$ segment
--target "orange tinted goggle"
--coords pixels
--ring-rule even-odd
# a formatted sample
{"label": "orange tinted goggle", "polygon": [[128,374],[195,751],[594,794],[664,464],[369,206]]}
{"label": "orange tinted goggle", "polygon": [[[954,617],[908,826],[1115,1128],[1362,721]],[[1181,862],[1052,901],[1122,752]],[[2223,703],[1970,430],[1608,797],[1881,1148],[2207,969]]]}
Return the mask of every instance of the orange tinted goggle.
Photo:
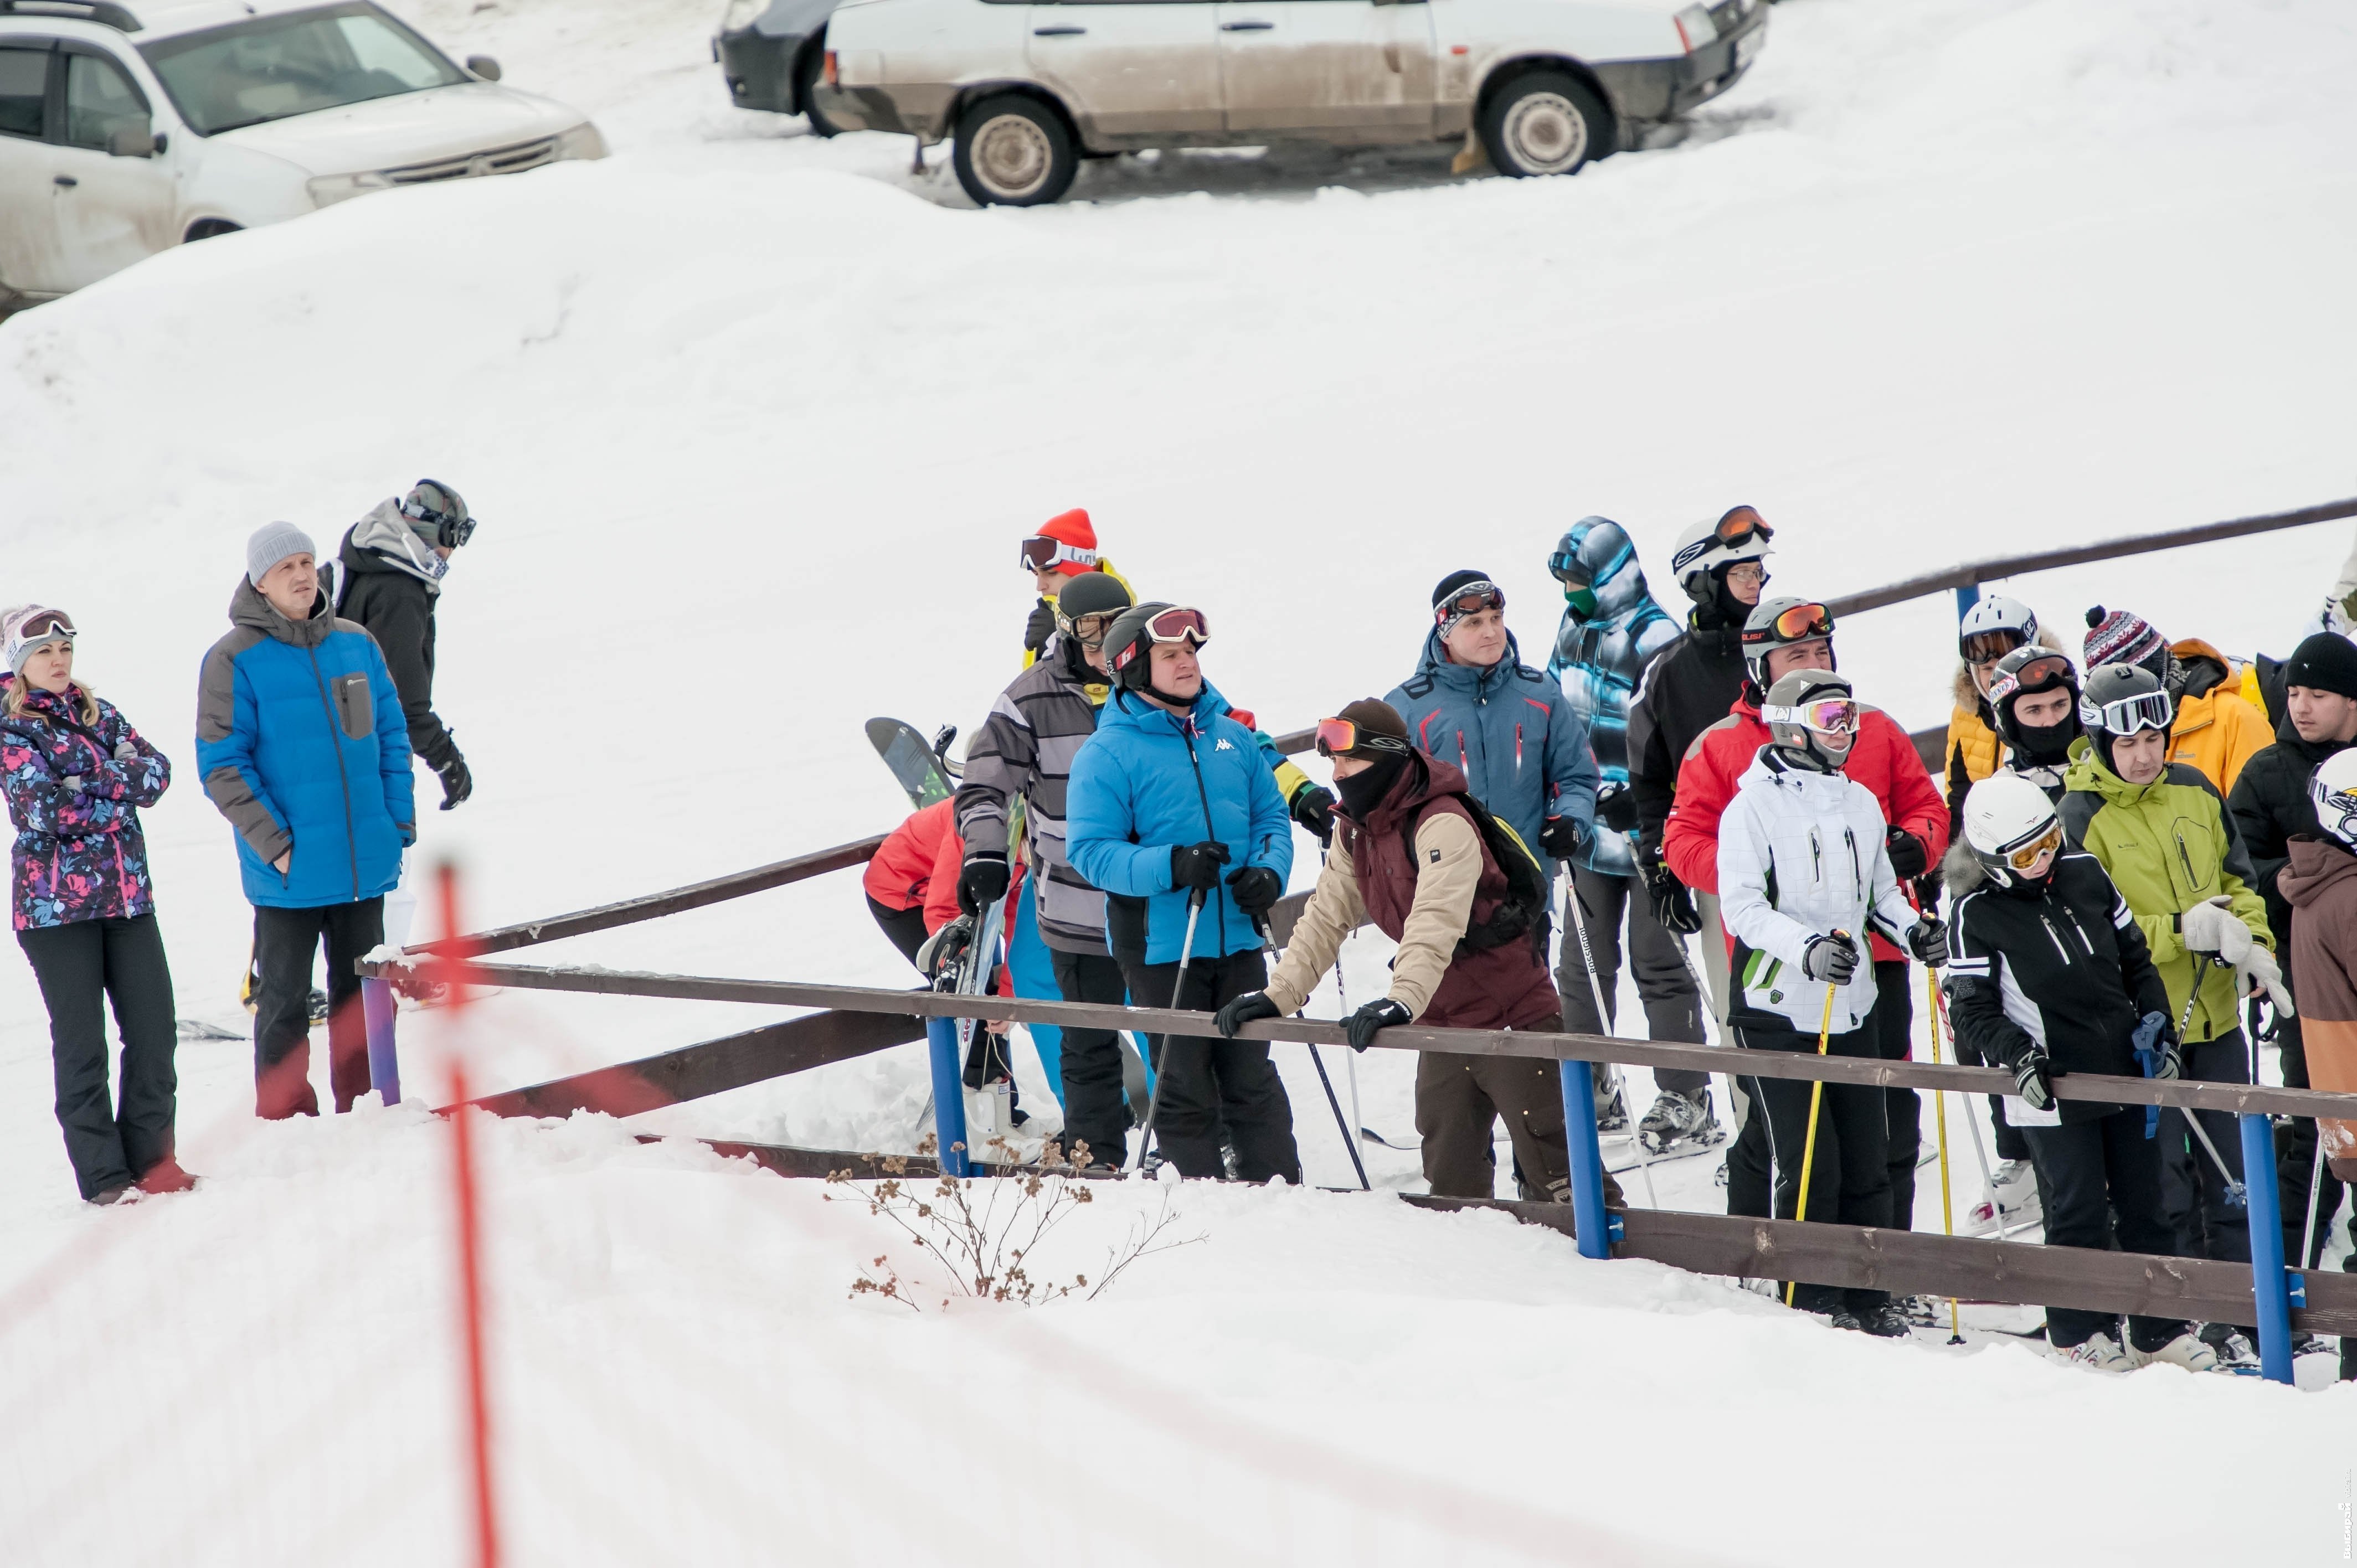
{"label": "orange tinted goggle", "polygon": [[2033,659],[2023,663],[2018,669],[1999,676],[1990,684],[1989,698],[1992,704],[1999,703],[2023,689],[2043,690],[2053,681],[2071,682],[2074,670],[2065,655],[2056,654]]}
{"label": "orange tinted goggle", "polygon": [[1791,642],[1832,636],[1835,624],[1831,612],[1823,604],[1806,604],[1791,607],[1778,615],[1768,628],[1747,631],[1744,639],[1748,642],[1767,641]]}
{"label": "orange tinted goggle", "polygon": [[1370,751],[1405,754],[1408,749],[1406,744],[1396,737],[1364,731],[1351,721],[1336,716],[1319,720],[1315,730],[1315,747],[1320,756],[1330,758],[1338,755]]}
{"label": "orange tinted goggle", "polygon": [[2058,820],[2035,839],[2007,852],[2008,863],[2016,871],[2028,872],[2043,857],[2059,852],[2063,843],[2063,831]]}
{"label": "orange tinted goggle", "polygon": [[1715,537],[1729,544],[1739,543],[1755,535],[1764,541],[1772,541],[1773,531],[1752,507],[1739,504],[1723,515],[1715,528]]}

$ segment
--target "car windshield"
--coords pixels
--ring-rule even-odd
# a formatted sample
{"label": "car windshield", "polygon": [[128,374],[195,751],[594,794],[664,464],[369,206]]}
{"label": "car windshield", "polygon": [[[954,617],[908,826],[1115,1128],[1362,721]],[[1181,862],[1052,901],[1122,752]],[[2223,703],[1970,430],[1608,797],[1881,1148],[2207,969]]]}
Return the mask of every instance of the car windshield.
{"label": "car windshield", "polygon": [[354,3],[264,17],[164,39],[140,48],[188,124],[205,136],[254,124],[463,81],[467,76],[414,33],[371,4]]}

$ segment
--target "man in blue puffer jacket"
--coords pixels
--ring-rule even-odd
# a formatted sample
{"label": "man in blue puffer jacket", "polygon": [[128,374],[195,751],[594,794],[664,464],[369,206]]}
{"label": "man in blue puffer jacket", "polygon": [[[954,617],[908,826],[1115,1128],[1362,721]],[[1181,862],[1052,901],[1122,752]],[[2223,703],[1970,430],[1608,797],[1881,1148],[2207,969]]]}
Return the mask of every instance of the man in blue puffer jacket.
{"label": "man in blue puffer jacket", "polygon": [[[1200,611],[1151,602],[1125,612],[1108,632],[1103,650],[1116,687],[1071,766],[1067,800],[1068,850],[1072,867],[1107,896],[1107,940],[1138,1004],[1210,1011],[1265,985],[1260,924],[1285,891],[1293,855],[1286,808],[1250,729],[1229,716],[1229,704],[1201,677],[1196,652],[1209,634]],[[1223,1176],[1219,1133],[1222,1121],[1232,1144],[1240,1180],[1301,1179],[1290,1107],[1265,1042],[1171,1036],[1157,1042],[1159,1085],[1154,1130],[1163,1154],[1184,1177]],[[1188,947],[1190,903],[1202,901]]]}
{"label": "man in blue puffer jacket", "polygon": [[336,1111],[345,1112],[371,1085],[354,963],[382,940],[382,900],[399,878],[402,850],[415,839],[409,744],[401,700],[377,645],[362,627],[335,618],[319,588],[311,540],[291,523],[270,523],[247,543],[248,570],[229,607],[233,629],[206,654],[200,676],[196,755],[207,794],[235,829],[244,894],[255,908],[260,985],[255,996],[257,1114],[274,1119],[319,1111],[308,1076],[308,1002],[314,957],[324,933],[328,951],[330,1081]]}

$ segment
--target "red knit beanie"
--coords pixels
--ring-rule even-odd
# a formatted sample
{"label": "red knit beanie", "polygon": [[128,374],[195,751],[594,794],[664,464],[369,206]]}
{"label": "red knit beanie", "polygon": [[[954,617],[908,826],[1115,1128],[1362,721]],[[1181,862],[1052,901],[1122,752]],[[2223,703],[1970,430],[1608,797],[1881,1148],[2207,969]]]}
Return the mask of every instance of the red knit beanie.
{"label": "red knit beanie", "polygon": [[1076,508],[1059,514],[1049,520],[1039,529],[1038,536],[1054,539],[1078,552],[1087,552],[1089,559],[1084,562],[1067,560],[1057,563],[1054,569],[1067,575],[1076,575],[1096,569],[1097,539],[1087,510]]}

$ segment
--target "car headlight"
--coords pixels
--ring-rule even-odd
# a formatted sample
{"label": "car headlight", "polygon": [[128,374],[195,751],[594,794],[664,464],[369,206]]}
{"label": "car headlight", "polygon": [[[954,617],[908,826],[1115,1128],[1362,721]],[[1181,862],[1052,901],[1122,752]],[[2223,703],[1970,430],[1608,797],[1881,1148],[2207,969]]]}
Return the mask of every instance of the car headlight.
{"label": "car headlight", "polygon": [[608,156],[608,150],[601,134],[593,124],[586,121],[557,137],[555,159],[599,159]]}
{"label": "car headlight", "polygon": [[720,29],[723,34],[737,33],[748,27],[769,8],[770,0],[728,0],[720,23]]}
{"label": "car headlight", "polygon": [[383,174],[372,170],[359,173],[315,177],[307,181],[307,188],[316,207],[322,208],[361,194],[391,188],[393,181]]}
{"label": "car headlight", "polygon": [[1704,5],[1690,5],[1677,14],[1674,20],[1687,52],[1691,53],[1715,41],[1718,36],[1717,29],[1709,11]]}

